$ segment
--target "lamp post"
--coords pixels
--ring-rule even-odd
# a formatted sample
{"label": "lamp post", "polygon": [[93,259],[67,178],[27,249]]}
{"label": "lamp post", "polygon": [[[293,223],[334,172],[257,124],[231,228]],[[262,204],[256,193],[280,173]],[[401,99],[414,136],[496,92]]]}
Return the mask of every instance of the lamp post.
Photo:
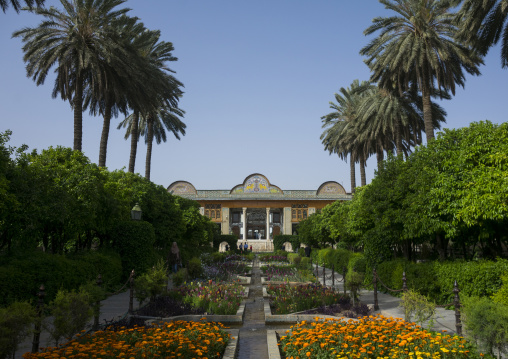
{"label": "lamp post", "polygon": [[139,205],[139,203],[135,203],[137,204],[132,208],[131,212],[131,216],[132,220],[138,221],[141,220],[142,212],[141,208]]}

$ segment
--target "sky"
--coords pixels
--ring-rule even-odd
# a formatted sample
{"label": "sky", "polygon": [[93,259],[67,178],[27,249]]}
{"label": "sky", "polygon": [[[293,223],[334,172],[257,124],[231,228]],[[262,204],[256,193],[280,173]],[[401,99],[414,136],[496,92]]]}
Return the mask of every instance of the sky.
{"label": "sky", "polygon": [[[178,61],[168,64],[185,87],[180,106],[185,112],[186,135],[179,140],[169,133],[167,142],[153,146],[151,180],[165,187],[178,180],[190,181],[197,189],[231,189],[253,173],[262,173],[273,184],[284,190],[313,190],[326,181],[338,181],[349,192],[351,188],[349,164],[324,151],[320,138],[323,131],[321,117],[331,112],[329,104],[341,87],[349,87],[353,80],[369,80],[370,72],[358,52],[373,38],[364,36],[363,31],[371,24],[373,17],[393,15],[376,0],[213,0],[127,0],[120,8],[130,8],[129,16],[137,16],[149,29],[161,31],[161,40],[173,43]],[[51,97],[54,75],[49,76],[43,85],[38,86],[26,75],[21,38],[12,38],[12,33],[25,27],[36,27],[43,17],[28,13],[17,14],[10,7],[5,14],[0,12],[0,131],[13,130],[10,145],[17,146],[25,144],[40,151],[49,147],[73,145],[73,113],[69,103]],[[459,88],[452,100],[440,103],[448,113],[445,128],[457,128],[486,119],[498,124],[506,121],[507,71],[501,68],[499,46],[489,52],[477,78],[467,74],[465,89]],[[121,115],[111,123],[106,164],[109,170],[128,168],[130,140],[124,140],[124,130],[117,130],[115,126],[125,117]],[[103,118],[90,116],[86,111],[83,118],[83,153],[97,164]],[[135,171],[144,175],[146,146],[139,142]],[[367,183],[372,180],[376,168],[375,155],[367,163]],[[58,0],[46,0],[46,6],[62,7]],[[361,180],[357,164],[357,186]]]}

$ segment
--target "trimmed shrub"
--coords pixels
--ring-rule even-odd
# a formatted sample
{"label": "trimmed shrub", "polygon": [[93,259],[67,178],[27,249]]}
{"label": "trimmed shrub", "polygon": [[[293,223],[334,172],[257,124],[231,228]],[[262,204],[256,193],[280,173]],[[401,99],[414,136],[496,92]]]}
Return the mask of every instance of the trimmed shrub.
{"label": "trimmed shrub", "polygon": [[291,264],[295,264],[296,258],[302,258],[296,253],[288,253],[287,257],[289,261]]}
{"label": "trimmed shrub", "polygon": [[150,223],[143,221],[124,221],[117,225],[113,237],[113,245],[120,255],[122,260],[123,274],[125,280],[133,268],[137,275],[144,273],[156,263],[156,257],[154,249],[155,235],[153,227]]}
{"label": "trimmed shrub", "polygon": [[361,253],[352,253],[349,260],[348,265],[348,271],[354,271],[360,273],[365,274],[366,270],[366,265],[367,263],[365,258],[363,254]]}
{"label": "trimmed shrub", "polygon": [[200,259],[196,257],[193,257],[189,262],[187,266],[188,274],[191,279],[200,278],[203,273],[203,269],[202,264]]}
{"label": "trimmed shrub", "polygon": [[69,340],[75,335],[84,329],[89,320],[92,319],[93,311],[90,305],[90,299],[88,293],[81,291],[80,292],[60,290],[57,294],[55,299],[50,305],[53,322],[45,326],[51,337],[57,346],[62,338]]}
{"label": "trimmed shrub", "polygon": [[508,306],[508,274],[501,276],[502,284],[501,288],[492,296],[492,298],[495,303],[499,303]]}
{"label": "trimmed shrub", "polygon": [[344,267],[348,268],[350,257],[354,253],[346,249],[344,249],[340,248],[335,250],[334,254],[334,258],[335,270],[340,273],[342,273]]}
{"label": "trimmed shrub", "polygon": [[300,268],[303,269],[311,269],[311,259],[307,257],[302,257],[300,263]]}
{"label": "trimmed shrub", "polygon": [[490,297],[500,289],[502,285],[501,275],[508,273],[508,260],[504,259],[499,259],[495,261],[480,260],[468,262],[464,261],[444,262],[445,263],[434,262],[434,267],[436,271],[436,276],[440,290],[440,299],[441,303],[447,303],[452,301],[453,297],[453,289],[454,281],[457,280],[461,294],[469,296],[486,297]]}

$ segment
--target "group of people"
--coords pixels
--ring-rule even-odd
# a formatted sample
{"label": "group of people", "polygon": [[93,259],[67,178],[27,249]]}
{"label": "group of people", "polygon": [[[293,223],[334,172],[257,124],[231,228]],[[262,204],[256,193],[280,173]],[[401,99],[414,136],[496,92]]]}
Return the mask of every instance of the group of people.
{"label": "group of people", "polygon": [[[238,249],[239,251],[247,253],[249,250],[249,246],[246,241],[244,244],[240,243],[238,245]],[[253,248],[250,244],[250,251],[251,253]]]}

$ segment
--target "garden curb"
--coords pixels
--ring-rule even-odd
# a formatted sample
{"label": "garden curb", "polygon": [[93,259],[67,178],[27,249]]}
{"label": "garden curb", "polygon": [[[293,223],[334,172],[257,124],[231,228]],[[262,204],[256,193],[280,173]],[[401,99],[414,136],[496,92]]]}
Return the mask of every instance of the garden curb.
{"label": "garden curb", "polygon": [[268,354],[268,358],[271,359],[281,359],[279,348],[276,335],[278,331],[276,330],[267,330],[267,334]]}
{"label": "garden curb", "polygon": [[238,346],[239,338],[240,334],[239,329],[226,329],[225,331],[230,334],[232,335],[232,337],[229,342],[226,348],[223,356],[222,359],[233,359],[237,358],[238,350]]}

